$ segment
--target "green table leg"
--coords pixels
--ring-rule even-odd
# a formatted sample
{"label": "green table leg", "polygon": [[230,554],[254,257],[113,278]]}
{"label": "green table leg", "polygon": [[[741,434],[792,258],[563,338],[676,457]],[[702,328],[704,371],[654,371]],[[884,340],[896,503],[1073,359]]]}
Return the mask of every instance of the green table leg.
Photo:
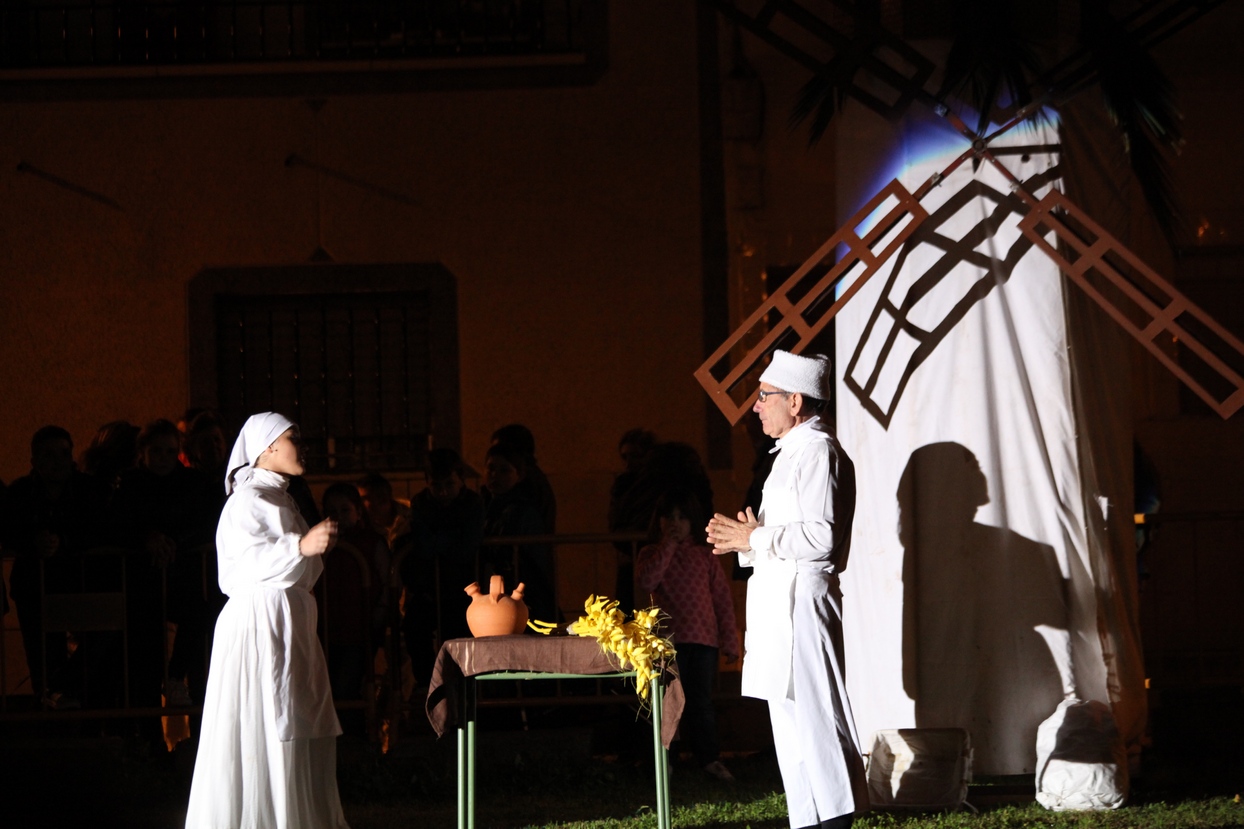
{"label": "green table leg", "polygon": [[476,761],[475,742],[476,736],[475,731],[476,723],[472,720],[467,725],[467,741],[468,745],[467,766],[466,820],[466,829],[475,829],[475,787]]}
{"label": "green table leg", "polygon": [[[463,712],[462,723],[457,732],[457,829],[475,829],[475,786],[476,758],[475,751],[477,708],[477,679],[502,680],[589,678],[599,675],[564,674],[520,671],[516,672],[498,672],[466,678],[463,687]],[[669,786],[668,753],[661,741],[662,712],[664,689],[658,678],[650,687],[650,698],[653,726],[653,741],[658,829],[672,829],[672,813]],[[634,677],[634,671],[599,676]]]}
{"label": "green table leg", "polygon": [[467,678],[464,683],[463,692],[463,723],[457,728],[457,829],[474,829],[475,785],[476,682],[473,678]]}
{"label": "green table leg", "polygon": [[663,689],[659,678],[653,680],[650,689],[650,699],[652,715],[654,747],[654,766],[655,770],[658,829],[672,829],[672,822],[669,784],[668,753],[662,743],[661,737]]}
{"label": "green table leg", "polygon": [[475,679],[469,679],[466,683],[467,702],[466,711],[466,741],[467,747],[466,768],[466,824],[465,829],[475,829],[475,789],[476,767],[476,729],[477,707],[477,685]]}
{"label": "green table leg", "polygon": [[466,771],[466,722],[457,727],[457,829],[466,829],[466,792],[467,788]]}

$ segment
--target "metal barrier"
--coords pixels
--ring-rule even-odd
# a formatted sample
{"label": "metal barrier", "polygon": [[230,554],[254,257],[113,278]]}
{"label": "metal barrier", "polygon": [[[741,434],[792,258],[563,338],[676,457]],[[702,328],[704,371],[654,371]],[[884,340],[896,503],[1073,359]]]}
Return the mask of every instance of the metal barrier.
{"label": "metal barrier", "polygon": [[[128,655],[125,644],[125,591],[126,581],[125,560],[126,550],[118,547],[104,546],[85,551],[72,559],[75,572],[68,574],[71,580],[77,580],[76,590],[47,591],[46,559],[38,560],[40,596],[38,600],[40,623],[43,634],[39,641],[41,677],[26,677],[37,703],[41,693],[35,687],[36,678],[45,689],[48,685],[48,657],[46,645],[47,633],[78,631],[119,631],[122,636],[123,675],[128,681]],[[87,563],[114,557],[118,560],[116,588],[112,590],[88,590],[86,571]],[[7,623],[0,632],[0,716],[9,714],[8,635],[10,630]],[[123,698],[128,706],[128,683],[123,685]],[[16,560],[13,555],[0,556],[0,562]],[[16,600],[9,604],[17,618]]]}
{"label": "metal barrier", "polygon": [[[362,621],[363,633],[363,648],[366,658],[361,687],[362,699],[334,699],[334,705],[339,710],[363,709],[365,713],[366,732],[374,738],[379,733],[380,725],[377,716],[377,699],[379,692],[375,670],[375,650],[372,632],[372,622],[374,607],[371,595],[372,579],[372,566],[363,552],[348,542],[339,539],[329,555],[336,554],[346,557],[357,569],[361,594],[359,607],[355,608]],[[320,608],[318,629],[325,658],[328,665],[333,652],[331,629],[336,611],[329,598],[327,571],[316,583],[314,590]],[[389,584],[383,589],[390,590]]]}
{"label": "metal barrier", "polygon": [[[128,575],[129,558],[140,553],[121,546],[106,545],[87,550],[74,557],[73,563],[77,565],[77,589],[49,591],[46,584],[46,562],[40,559],[40,616],[44,635],[41,644],[42,677],[37,678],[45,689],[49,685],[46,637],[48,633],[116,632],[121,635],[121,707],[50,711],[40,710],[15,713],[9,711],[8,654],[7,642],[9,629],[6,625],[0,638],[0,719],[98,718],[102,719],[151,716],[171,716],[201,713],[198,707],[169,707],[131,706],[130,701]],[[115,576],[106,580],[115,586],[101,590],[98,584],[90,584],[85,572],[88,562],[109,559],[116,559]],[[167,566],[160,566],[160,631],[169,630]],[[203,596],[207,599],[207,555],[214,555],[214,545],[208,544],[186,552],[200,556]],[[162,679],[167,682],[170,655],[166,633],[162,638]],[[35,677],[28,677],[37,708],[40,702],[40,689],[35,687]],[[15,560],[13,555],[3,555],[2,560]]]}
{"label": "metal barrier", "polygon": [[[122,706],[129,709],[129,672],[126,550],[122,548],[104,547],[85,551],[77,562],[78,590],[73,592],[51,591],[47,589],[47,559],[39,559],[41,632],[40,643],[42,676],[41,681],[43,689],[49,688],[47,637],[48,633],[69,632],[75,634],[110,631],[120,633],[122,653]],[[99,584],[88,584],[86,572],[89,561],[115,557],[118,567],[114,590],[101,590]]]}
{"label": "metal barrier", "polygon": [[[402,559],[410,550],[403,551],[393,559],[387,586],[389,608],[384,648],[386,671],[382,676],[374,672],[375,654],[370,628],[372,605],[367,591],[372,579],[370,564],[362,552],[345,542],[339,542],[339,546],[359,568],[364,591],[363,617],[367,634],[366,649],[370,657],[365,677],[364,699],[360,701],[343,700],[335,704],[340,709],[365,709],[367,730],[371,739],[380,739],[386,721],[391,723],[401,717],[405,702],[403,691],[402,670],[405,655],[398,598],[403,587],[398,574]],[[129,707],[126,689],[126,704],[115,709],[51,710],[37,710],[9,712],[6,638],[0,635],[0,720],[110,719],[131,717],[201,715],[201,707]],[[638,533],[587,534],[495,537],[484,539],[483,547],[512,549],[513,573],[522,579],[518,551],[525,545],[545,545],[553,550],[555,564],[554,575],[571,561],[563,548],[572,546],[607,545],[629,549],[632,559],[646,540],[646,535]],[[320,636],[327,657],[332,647],[325,634],[336,610],[331,604],[325,591],[325,581],[322,577],[315,588],[321,607]],[[434,647],[439,648],[444,627],[445,603],[439,589],[439,570],[431,575],[437,579]],[[514,699],[482,700],[480,705],[523,706],[538,703],[539,699],[529,697]],[[162,581],[162,611],[164,630],[168,625],[167,575],[164,571]],[[121,557],[123,564],[128,550],[112,547],[96,551],[92,555]],[[598,688],[597,696],[574,700],[583,704],[597,704],[607,700]],[[69,609],[67,622],[82,621],[79,610]],[[206,555],[203,559],[204,594],[206,600],[208,571]],[[569,615],[579,607],[564,607],[555,593],[556,606]],[[164,673],[166,680],[169,654],[166,649],[164,656]],[[476,558],[475,573],[480,575],[480,560]],[[114,599],[103,603],[117,610]],[[612,593],[613,584],[600,592]],[[128,665],[123,665],[123,675],[128,676]]]}
{"label": "metal barrier", "polygon": [[[647,535],[640,533],[588,533],[584,534],[558,534],[523,536],[500,536],[483,538],[482,547],[510,548],[512,552],[511,567],[518,580],[523,580],[519,562],[519,552],[523,546],[538,545],[551,547],[554,553],[554,584],[556,589],[558,582],[556,560],[558,547],[574,545],[623,545],[629,549],[632,561],[639,550],[647,541]],[[445,597],[441,594],[440,561],[433,561],[433,576],[435,587],[435,636],[433,644],[436,650],[444,642]],[[395,551],[392,572],[392,587],[399,591],[404,588],[399,575],[402,562],[413,550],[409,547]],[[488,574],[482,566],[481,556],[477,554],[472,570],[475,580],[483,584]],[[553,596],[557,607],[563,611],[570,609],[562,606],[559,591]],[[610,585],[607,592],[612,593],[614,585]]]}
{"label": "metal barrier", "polygon": [[[48,591],[44,583],[44,565],[40,562],[40,605],[44,632],[119,631],[122,637],[122,654],[123,700],[120,708],[9,713],[8,650],[8,625],[0,636],[0,719],[63,718],[103,718],[194,715],[202,712],[197,705],[159,708],[130,706],[127,599],[127,559],[143,553],[118,546],[103,546],[83,552],[78,560],[116,558],[118,563],[115,590],[90,591],[80,567],[78,590],[71,592]],[[167,634],[170,628],[168,566],[160,566],[160,630],[164,631],[162,661],[162,679],[167,683],[170,657]],[[215,558],[215,545],[211,543],[190,549],[186,554],[198,557],[200,566],[200,587],[204,603],[210,602],[212,595],[208,588],[209,558]],[[204,632],[204,676],[207,672],[214,625],[209,625]],[[45,689],[49,683],[46,673],[47,658],[43,655],[44,676],[38,678]],[[36,705],[40,698],[32,676],[29,680]],[[352,559],[361,560],[363,555],[343,542],[343,548],[353,551]],[[362,570],[361,579],[370,582],[370,568]],[[7,554],[0,558],[13,561],[14,556]],[[328,612],[326,597],[321,605]],[[177,633],[184,635],[188,631],[184,628]],[[359,707],[348,703],[344,707]]]}
{"label": "metal barrier", "polygon": [[[647,543],[647,536],[643,533],[614,533],[610,534],[561,534],[522,536],[503,536],[484,538],[483,547],[511,548],[511,567],[516,579],[522,582],[523,576],[520,566],[520,552],[523,547],[534,546],[548,546],[554,551],[554,568],[553,572],[554,602],[560,613],[569,610],[577,613],[581,606],[567,608],[561,601],[556,552],[559,546],[596,544],[629,545],[632,562],[640,547]],[[614,587],[612,583],[604,593],[613,597]],[[477,561],[477,574],[481,575]]]}

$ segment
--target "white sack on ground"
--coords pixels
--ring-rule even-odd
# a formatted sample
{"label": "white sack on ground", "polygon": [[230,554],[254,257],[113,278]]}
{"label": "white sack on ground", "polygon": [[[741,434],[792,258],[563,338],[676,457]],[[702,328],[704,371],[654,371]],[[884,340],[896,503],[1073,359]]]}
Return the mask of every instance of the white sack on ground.
{"label": "white sack on ground", "polygon": [[1055,811],[1074,810],[1109,810],[1122,806],[1126,800],[1129,784],[1127,756],[1109,707],[1098,701],[1084,701],[1072,698],[1061,703],[1053,715],[1039,726],[1037,741],[1038,767],[1036,778],[1036,800],[1047,808]]}
{"label": "white sack on ground", "polygon": [[867,774],[870,804],[875,808],[922,809],[947,809],[959,807],[967,800],[968,786],[972,778],[972,750],[967,732],[961,729],[892,729],[877,732],[870,750]]}

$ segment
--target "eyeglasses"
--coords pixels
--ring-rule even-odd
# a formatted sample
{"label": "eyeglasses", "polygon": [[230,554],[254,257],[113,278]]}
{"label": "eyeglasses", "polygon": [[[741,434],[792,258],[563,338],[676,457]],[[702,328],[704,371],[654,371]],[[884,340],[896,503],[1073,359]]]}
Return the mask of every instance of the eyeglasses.
{"label": "eyeglasses", "polygon": [[791,392],[781,391],[770,391],[760,390],[758,393],[759,402],[764,403],[769,396],[777,395],[784,396],[788,396]]}

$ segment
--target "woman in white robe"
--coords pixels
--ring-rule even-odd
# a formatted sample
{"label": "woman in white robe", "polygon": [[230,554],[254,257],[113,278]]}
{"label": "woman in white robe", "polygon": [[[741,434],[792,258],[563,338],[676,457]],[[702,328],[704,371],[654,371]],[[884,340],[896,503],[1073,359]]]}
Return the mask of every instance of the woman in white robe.
{"label": "woman in white robe", "polygon": [[216,536],[220,587],[229,599],[217,620],[199,745],[187,812],[186,829],[347,829],[338,794],[336,775],[336,737],[342,732],[333,705],[325,660],[317,634],[317,607],[311,591],[323,570],[322,556],[336,541],[336,525],[329,519],[309,529],[286,490],[290,476],[303,473],[295,425],[279,414],[265,413],[249,417],[232,451],[225,483],[227,498]]}

